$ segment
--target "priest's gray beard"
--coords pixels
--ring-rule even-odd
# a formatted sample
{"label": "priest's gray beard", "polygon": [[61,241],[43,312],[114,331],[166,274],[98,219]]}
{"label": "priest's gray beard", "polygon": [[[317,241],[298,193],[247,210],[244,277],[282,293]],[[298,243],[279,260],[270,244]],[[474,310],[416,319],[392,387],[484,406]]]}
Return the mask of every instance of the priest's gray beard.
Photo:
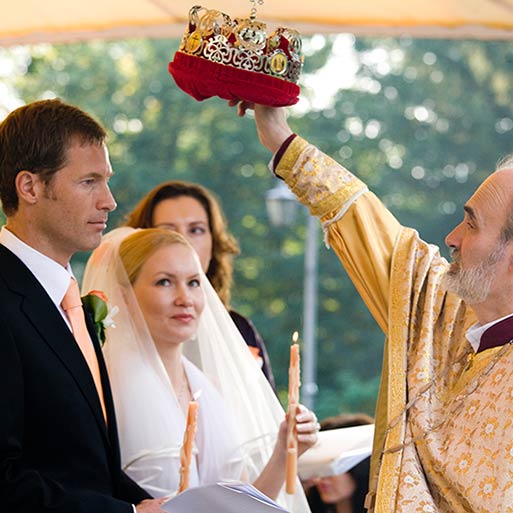
{"label": "priest's gray beard", "polygon": [[453,262],[442,278],[442,286],[446,291],[454,293],[464,300],[468,304],[477,304],[486,300],[489,294],[495,275],[496,264],[503,258],[505,250],[505,244],[500,241],[496,247],[483,262],[473,268],[467,269],[462,269],[461,264],[461,257],[458,251],[454,249],[451,254]]}

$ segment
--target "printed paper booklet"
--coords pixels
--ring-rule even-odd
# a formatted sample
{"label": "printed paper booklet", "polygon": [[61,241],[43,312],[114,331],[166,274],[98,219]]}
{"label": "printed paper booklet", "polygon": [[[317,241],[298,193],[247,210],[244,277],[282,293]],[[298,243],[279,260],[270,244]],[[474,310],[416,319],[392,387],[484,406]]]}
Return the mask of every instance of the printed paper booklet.
{"label": "printed paper booklet", "polygon": [[189,488],[166,503],[162,508],[169,513],[290,513],[250,484],[242,483],[218,483],[215,484]]}

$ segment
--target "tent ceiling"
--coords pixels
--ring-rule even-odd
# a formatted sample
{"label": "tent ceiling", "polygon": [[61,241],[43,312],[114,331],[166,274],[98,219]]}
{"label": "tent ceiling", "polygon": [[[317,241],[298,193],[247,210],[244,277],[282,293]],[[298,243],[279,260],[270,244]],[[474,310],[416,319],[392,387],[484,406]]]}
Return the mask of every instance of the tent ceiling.
{"label": "tent ceiling", "polygon": [[[265,0],[265,4],[259,7],[258,18],[273,27],[280,25],[298,29],[305,34],[319,32],[349,32],[368,35],[395,34],[406,34],[418,37],[440,37],[509,39],[513,38],[513,0],[369,0],[365,1],[323,0]],[[16,0],[3,7],[0,17],[0,46],[42,42],[68,42],[87,39],[148,36],[153,37],[179,37],[183,33],[189,9],[195,2],[188,0]],[[234,17],[248,17],[251,6],[250,0],[210,0],[203,6],[224,11]]]}

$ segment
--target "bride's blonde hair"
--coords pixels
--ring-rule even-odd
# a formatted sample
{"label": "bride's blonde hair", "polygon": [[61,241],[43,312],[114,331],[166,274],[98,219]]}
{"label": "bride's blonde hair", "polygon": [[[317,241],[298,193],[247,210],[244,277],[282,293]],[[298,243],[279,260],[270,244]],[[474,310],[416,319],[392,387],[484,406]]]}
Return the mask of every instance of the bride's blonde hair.
{"label": "bride's blonde hair", "polygon": [[121,243],[119,247],[119,255],[124,268],[130,283],[133,284],[137,278],[143,264],[159,249],[175,244],[181,244],[193,250],[192,246],[183,236],[178,233],[168,229],[158,228],[139,229],[126,237]]}

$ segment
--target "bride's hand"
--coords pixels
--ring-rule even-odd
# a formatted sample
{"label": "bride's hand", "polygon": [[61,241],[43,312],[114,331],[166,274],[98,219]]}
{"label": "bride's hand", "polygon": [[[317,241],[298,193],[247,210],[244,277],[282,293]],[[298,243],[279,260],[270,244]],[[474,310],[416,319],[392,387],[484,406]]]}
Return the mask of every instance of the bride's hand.
{"label": "bride's hand", "polygon": [[[278,435],[272,456],[262,472],[253,484],[257,488],[267,495],[272,498],[276,498],[284,482],[286,475],[287,447],[287,431],[288,417],[280,425]],[[319,426],[315,414],[302,405],[298,405],[295,412],[296,429],[298,444],[298,456],[303,453],[317,442]]]}
{"label": "bride's hand", "polygon": [[296,416],[296,429],[298,440],[298,457],[318,442],[318,434],[320,427],[316,415],[303,405],[299,405]]}
{"label": "bride's hand", "polygon": [[[296,413],[296,430],[298,442],[298,456],[302,454],[307,450],[316,444],[320,427],[315,414],[303,405],[299,404],[297,408]],[[281,423],[277,443],[286,453],[287,435],[287,426],[288,420],[287,418]]]}

